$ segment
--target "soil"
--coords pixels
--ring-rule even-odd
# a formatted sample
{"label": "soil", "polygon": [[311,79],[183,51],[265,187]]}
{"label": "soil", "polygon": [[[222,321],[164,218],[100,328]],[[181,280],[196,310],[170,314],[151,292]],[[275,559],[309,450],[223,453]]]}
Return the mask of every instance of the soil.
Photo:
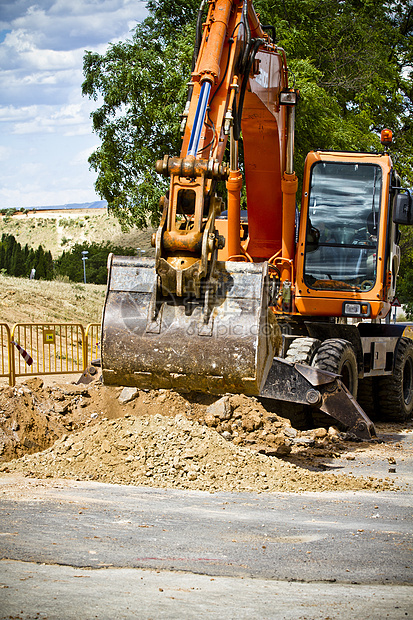
{"label": "soil", "polygon": [[[169,487],[215,491],[273,491],[370,490],[377,491],[398,489],[393,477],[357,476],[331,473],[329,465],[341,459],[352,460],[355,452],[387,460],[390,466],[400,458],[400,444],[383,443],[380,438],[373,442],[356,442],[333,426],[302,431],[294,428],[289,420],[268,409],[257,399],[240,395],[215,396],[200,394],[181,394],[168,390],[140,391],[134,388],[120,388],[105,386],[97,379],[88,384],[56,383],[45,385],[42,379],[34,377],[15,387],[0,387],[0,470],[3,474],[18,473],[37,478],[66,478],[158,487]],[[398,426],[394,431],[413,433],[412,424]]]}

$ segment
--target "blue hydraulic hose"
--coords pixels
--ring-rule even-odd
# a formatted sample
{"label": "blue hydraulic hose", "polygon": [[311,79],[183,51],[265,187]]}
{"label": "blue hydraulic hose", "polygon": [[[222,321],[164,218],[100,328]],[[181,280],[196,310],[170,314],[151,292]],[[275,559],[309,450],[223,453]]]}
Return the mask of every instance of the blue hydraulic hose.
{"label": "blue hydraulic hose", "polygon": [[196,112],[189,143],[187,155],[194,155],[195,157],[198,151],[202,128],[203,127],[211,86],[210,81],[206,81],[202,84]]}

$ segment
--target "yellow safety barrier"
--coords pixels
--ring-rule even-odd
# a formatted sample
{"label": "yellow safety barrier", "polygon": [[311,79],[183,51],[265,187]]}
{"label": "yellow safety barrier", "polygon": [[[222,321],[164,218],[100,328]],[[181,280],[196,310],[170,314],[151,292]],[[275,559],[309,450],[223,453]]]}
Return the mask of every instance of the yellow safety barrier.
{"label": "yellow safety barrier", "polygon": [[33,324],[19,323],[14,325],[11,335],[11,340],[19,345],[33,359],[30,366],[18,350],[13,354],[14,362],[14,373],[15,377],[30,375],[37,375],[66,374],[83,372],[84,368],[83,346],[85,339],[85,332],[83,326],[79,324]]}
{"label": "yellow safety barrier", "polygon": [[101,328],[101,324],[97,323],[92,323],[87,326],[85,334],[85,349],[84,353],[85,367],[89,366],[93,361],[99,359],[101,356],[100,350]]}
{"label": "yellow safety barrier", "polygon": [[0,345],[1,349],[0,362],[0,377],[9,377],[9,383],[12,387],[15,383],[13,369],[13,365],[12,361],[13,357],[11,349],[11,335],[9,326],[5,323],[0,323]]}
{"label": "yellow safety barrier", "polygon": [[16,377],[39,375],[75,374],[84,372],[93,361],[100,358],[100,339],[101,325],[97,323],[89,324],[85,329],[81,324],[73,323],[17,323],[11,328],[5,323],[0,323],[0,378],[9,378],[9,386],[14,386]]}

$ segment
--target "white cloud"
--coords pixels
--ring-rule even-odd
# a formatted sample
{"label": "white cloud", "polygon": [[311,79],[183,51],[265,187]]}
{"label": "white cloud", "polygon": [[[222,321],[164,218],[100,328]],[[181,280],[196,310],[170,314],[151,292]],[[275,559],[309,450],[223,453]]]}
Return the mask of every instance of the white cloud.
{"label": "white cloud", "polygon": [[[85,149],[84,149],[77,153],[69,163],[73,166],[76,166],[80,164],[85,164],[89,165],[88,162],[88,158],[99,145],[97,142],[96,144],[92,145]],[[0,155],[1,157],[1,152]]]}
{"label": "white cloud", "polygon": [[89,169],[87,158],[96,146],[96,137],[92,133],[90,114],[97,104],[81,96],[83,55],[85,49],[104,53],[110,41],[124,40],[131,36],[130,30],[147,15],[145,3],[133,0],[28,0],[1,0],[0,31],[0,159],[3,163],[0,181],[0,206],[31,206],[97,199],[93,187],[95,176]]}
{"label": "white cloud", "polygon": [[5,161],[9,158],[10,154],[10,149],[4,146],[0,146],[0,161]]}
{"label": "white cloud", "polygon": [[59,107],[51,105],[38,105],[19,107],[13,107],[11,106],[0,108],[0,123],[9,124],[11,134],[55,133],[67,136],[74,135],[83,135],[91,133],[91,128],[90,113],[93,107],[92,102],[79,98],[79,101],[74,103],[68,103]]}

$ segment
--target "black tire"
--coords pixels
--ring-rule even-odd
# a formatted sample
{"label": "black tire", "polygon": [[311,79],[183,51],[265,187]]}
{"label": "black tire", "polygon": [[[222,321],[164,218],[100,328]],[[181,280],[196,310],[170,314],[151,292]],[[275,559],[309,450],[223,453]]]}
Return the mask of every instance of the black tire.
{"label": "black tire", "polygon": [[341,379],[343,383],[355,398],[357,397],[358,381],[358,372],[356,355],[350,342],[342,339],[328,339],[323,342],[316,353],[313,360],[312,365],[317,368],[341,375]]}
{"label": "black tire", "polygon": [[321,344],[320,340],[314,338],[304,337],[297,337],[291,343],[287,351],[285,359],[290,362],[295,363],[301,363],[311,365],[313,358]]}
{"label": "black tire", "polygon": [[375,420],[380,416],[378,387],[378,377],[367,377],[358,381],[357,401],[371,420]]}
{"label": "black tire", "polygon": [[[289,419],[294,427],[300,430],[305,430],[311,428],[312,424],[312,411],[310,406],[301,404],[276,401],[278,403],[276,411],[281,417],[285,417]],[[306,337],[297,337],[291,343],[287,351],[285,359],[289,362],[294,363],[301,363],[310,365],[315,353],[322,342],[317,339]]]}
{"label": "black tire", "polygon": [[402,337],[399,341],[396,351],[393,375],[389,376],[380,377],[379,382],[379,388],[380,410],[381,417],[385,420],[404,422],[412,416],[413,406],[413,343],[411,339]]}

